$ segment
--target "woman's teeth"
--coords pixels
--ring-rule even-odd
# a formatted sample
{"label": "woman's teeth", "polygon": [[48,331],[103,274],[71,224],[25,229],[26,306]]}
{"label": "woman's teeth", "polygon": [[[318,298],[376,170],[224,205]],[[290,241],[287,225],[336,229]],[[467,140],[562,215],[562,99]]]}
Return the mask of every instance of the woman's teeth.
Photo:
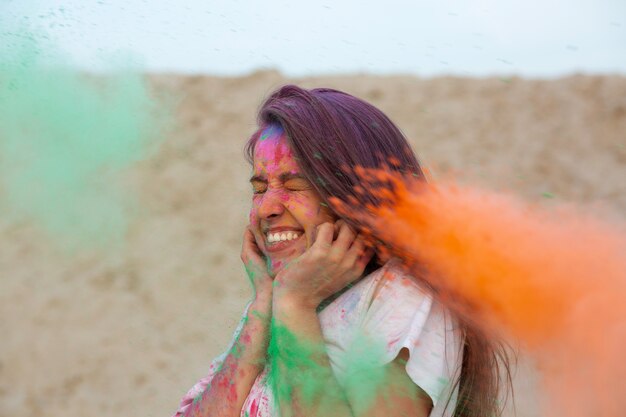
{"label": "woman's teeth", "polygon": [[298,238],[299,237],[298,233],[292,232],[282,232],[280,233],[268,233],[267,236],[267,241],[270,243],[284,241],[293,240]]}

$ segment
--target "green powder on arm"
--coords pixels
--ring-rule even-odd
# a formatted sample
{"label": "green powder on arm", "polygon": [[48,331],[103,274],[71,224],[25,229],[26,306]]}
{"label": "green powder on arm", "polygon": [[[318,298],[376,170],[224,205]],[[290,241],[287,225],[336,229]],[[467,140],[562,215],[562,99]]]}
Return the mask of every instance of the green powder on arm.
{"label": "green powder on arm", "polygon": [[340,383],[342,390],[328,390],[328,378],[336,378],[331,368],[325,365],[320,358],[327,355],[325,346],[306,342],[297,338],[289,329],[272,319],[271,336],[268,351],[270,369],[268,379],[278,406],[282,403],[300,402],[302,408],[316,410],[315,415],[320,416],[332,415],[332,410],[340,403],[345,402],[347,397],[355,415],[359,415],[371,407],[378,396],[383,395],[388,384],[388,368],[381,364],[385,347],[365,335],[357,335],[341,359],[344,367]]}

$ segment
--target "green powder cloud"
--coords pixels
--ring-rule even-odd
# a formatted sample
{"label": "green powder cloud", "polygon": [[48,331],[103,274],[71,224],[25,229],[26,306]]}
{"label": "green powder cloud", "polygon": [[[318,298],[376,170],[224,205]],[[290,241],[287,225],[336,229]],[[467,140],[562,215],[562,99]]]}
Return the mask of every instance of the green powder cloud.
{"label": "green powder cloud", "polygon": [[392,385],[392,377],[388,366],[384,366],[385,348],[384,343],[358,331],[340,359],[344,367],[339,383],[342,389],[334,390],[330,388],[329,379],[335,378],[334,373],[320,358],[327,357],[326,346],[322,344],[314,344],[301,339],[280,323],[273,319],[271,326],[271,336],[268,349],[269,369],[268,379],[277,404],[288,404],[294,401],[300,402],[312,417],[334,415],[333,410],[348,401],[355,416],[363,415],[372,407],[377,398],[383,401],[391,401],[389,394],[400,395],[411,395],[410,387],[401,385]]}
{"label": "green powder cloud", "polygon": [[124,185],[124,173],[136,162],[146,157],[159,141],[168,119],[151,96],[142,76],[128,71],[119,71],[104,77],[89,76],[67,68],[60,54],[41,41],[47,36],[26,30],[2,33],[0,51],[0,209],[5,221],[27,221],[37,225],[65,248],[92,247],[108,247],[122,243],[136,206],[130,187]]}

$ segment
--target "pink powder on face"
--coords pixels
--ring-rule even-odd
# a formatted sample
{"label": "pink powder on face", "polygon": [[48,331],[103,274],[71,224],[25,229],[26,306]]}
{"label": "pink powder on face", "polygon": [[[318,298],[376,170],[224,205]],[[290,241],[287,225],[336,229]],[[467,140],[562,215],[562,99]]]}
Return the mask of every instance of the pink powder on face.
{"label": "pink powder on face", "polygon": [[[291,149],[283,139],[283,134],[282,130],[272,129],[268,134],[265,140],[257,142],[255,149],[255,159],[261,164],[268,174],[272,174],[276,173],[282,163],[284,163],[284,159],[291,159],[293,158]],[[272,128],[268,128],[265,132]]]}
{"label": "pink powder on face", "polygon": [[279,195],[279,197],[282,202],[286,202],[290,200],[290,196],[286,193],[285,192],[281,192]]}
{"label": "pink powder on face", "polygon": [[[250,214],[250,222],[259,248],[266,258],[269,272],[274,275],[285,265],[306,250],[311,241],[311,236],[318,224],[334,220],[331,210],[321,209],[321,197],[313,188],[303,183],[300,169],[282,129],[267,129],[262,132],[260,139],[255,145],[253,175],[252,180],[255,192],[253,196]],[[293,242],[295,249],[288,251],[273,251],[266,239],[265,233],[273,227],[291,228],[302,231],[306,237]]]}
{"label": "pink powder on face", "polygon": [[249,216],[249,223],[252,228],[254,228],[258,226],[258,218],[254,215],[252,211],[250,211]]}

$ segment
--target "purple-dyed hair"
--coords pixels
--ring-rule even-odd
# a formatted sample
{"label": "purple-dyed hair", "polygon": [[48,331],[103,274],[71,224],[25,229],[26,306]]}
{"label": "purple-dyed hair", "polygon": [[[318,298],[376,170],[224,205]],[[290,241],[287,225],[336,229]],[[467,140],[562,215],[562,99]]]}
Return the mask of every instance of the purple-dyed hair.
{"label": "purple-dyed hair", "polygon": [[[260,108],[257,122],[259,128],[248,141],[245,147],[246,158],[253,166],[255,146],[264,128],[273,125],[279,125],[284,129],[289,143],[303,173],[328,205],[330,196],[345,202],[355,202],[362,207],[379,202],[378,198],[366,191],[358,193],[355,189],[362,181],[353,168],[359,166],[365,168],[382,168],[399,172],[403,175],[425,180],[424,174],[404,135],[384,113],[369,103],[343,92],[327,88],[305,89],[292,85],[286,85],[273,92]],[[500,342],[489,338],[470,322],[457,316],[464,334],[463,361],[460,376],[454,383],[459,385],[458,399],[454,413],[454,417],[479,417],[500,415],[502,410],[498,402],[498,391],[501,383],[499,365],[504,366],[505,384],[511,387],[511,377],[508,354],[505,346]],[[342,216],[345,220],[358,227],[358,221]]]}
{"label": "purple-dyed hair", "polygon": [[[396,126],[384,113],[369,103],[341,91],[325,88],[308,90],[292,85],[286,85],[273,93],[261,106],[257,121],[259,128],[251,137],[245,147],[245,153],[249,162],[253,164],[255,146],[263,129],[269,125],[278,124],[285,130],[287,139],[304,174],[327,204],[330,197],[335,197],[344,202],[356,201],[362,206],[368,203],[376,203],[376,197],[367,193],[357,193],[354,188],[364,181],[354,172],[354,167],[391,169],[423,180],[424,175],[416,157],[402,132]],[[352,219],[345,219],[356,226]]]}

